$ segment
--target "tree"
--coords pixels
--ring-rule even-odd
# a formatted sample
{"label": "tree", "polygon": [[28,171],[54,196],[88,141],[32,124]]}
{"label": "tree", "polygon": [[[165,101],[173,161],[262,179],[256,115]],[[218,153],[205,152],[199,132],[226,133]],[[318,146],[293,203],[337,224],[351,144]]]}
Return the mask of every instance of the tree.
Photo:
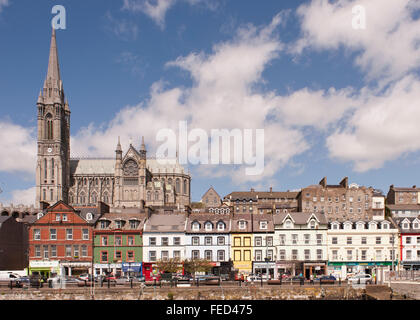
{"label": "tree", "polygon": [[213,266],[212,265],[208,260],[202,259],[188,259],[184,261],[184,270],[189,273],[193,275],[194,281],[195,279],[195,273],[198,272],[207,272],[211,270]]}
{"label": "tree", "polygon": [[182,270],[182,265],[181,261],[177,258],[172,258],[170,259],[157,261],[157,266],[160,272],[169,273],[176,273]]}

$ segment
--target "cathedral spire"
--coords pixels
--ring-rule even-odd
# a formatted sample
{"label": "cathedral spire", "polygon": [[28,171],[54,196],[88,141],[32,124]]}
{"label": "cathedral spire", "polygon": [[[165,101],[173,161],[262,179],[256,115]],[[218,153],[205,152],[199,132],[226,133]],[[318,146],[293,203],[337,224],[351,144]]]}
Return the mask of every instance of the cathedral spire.
{"label": "cathedral spire", "polygon": [[141,159],[145,159],[144,160],[146,159],[146,155],[147,153],[145,144],[144,139],[144,135],[142,138],[142,142],[140,150],[140,155]]}
{"label": "cathedral spire", "polygon": [[58,54],[55,29],[53,27],[52,32],[50,50],[49,58],[47,75],[44,84],[44,90],[43,95],[44,99],[46,99],[45,103],[50,104],[61,104],[63,107],[65,103],[63,86],[60,73]]}
{"label": "cathedral spire", "polygon": [[144,136],[142,136],[142,140],[141,149],[139,150],[143,151],[146,151],[146,149],[145,145]]}
{"label": "cathedral spire", "polygon": [[56,38],[56,33],[54,27],[52,30],[51,44],[50,47],[50,52],[48,68],[47,76],[47,80],[50,79],[55,82],[59,82],[61,80],[59,64],[57,47]]}

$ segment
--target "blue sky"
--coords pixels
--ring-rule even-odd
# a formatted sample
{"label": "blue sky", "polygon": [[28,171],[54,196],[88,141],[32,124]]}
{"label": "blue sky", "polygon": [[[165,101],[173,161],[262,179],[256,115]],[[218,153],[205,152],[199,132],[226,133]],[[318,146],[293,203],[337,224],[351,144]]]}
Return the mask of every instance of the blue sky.
{"label": "blue sky", "polygon": [[[66,8],[67,29],[56,31],[62,79],[71,110],[72,156],[112,156],[119,134],[126,149],[130,136],[138,147],[144,134],[152,156],[156,147],[155,132],[162,127],[174,125],[173,121],[188,118],[193,126],[206,130],[224,128],[265,128],[266,169],[263,175],[250,178],[232,166],[189,166],[193,176],[192,197],[197,201],[211,184],[223,196],[234,190],[267,189],[271,186],[278,190],[296,189],[317,183],[325,175],[331,185],[348,176],[352,182],[381,189],[386,193],[390,185],[411,186],[419,182],[420,129],[416,122],[420,115],[419,1],[397,0],[385,5],[377,0],[300,1],[208,0],[121,0],[62,1],[0,0],[0,144],[3,154],[0,164],[0,202],[31,203],[33,196],[36,136],[36,100],[46,74],[51,32],[52,7],[58,3]],[[352,29],[353,9],[358,3],[366,10],[366,30]]]}

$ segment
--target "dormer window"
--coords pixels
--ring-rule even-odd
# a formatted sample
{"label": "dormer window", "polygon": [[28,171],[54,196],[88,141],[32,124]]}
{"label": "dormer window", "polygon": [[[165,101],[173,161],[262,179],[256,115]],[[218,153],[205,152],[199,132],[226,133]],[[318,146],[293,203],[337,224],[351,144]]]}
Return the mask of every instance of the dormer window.
{"label": "dormer window", "polygon": [[331,226],[333,230],[338,230],[339,228],[339,224],[337,223],[333,223]]}
{"label": "dormer window", "polygon": [[243,230],[246,229],[246,221],[242,221],[244,220],[240,221],[239,222],[239,229]]}
{"label": "dormer window", "polygon": [[38,212],[37,217],[38,220],[42,218],[44,215],[43,213],[39,213]]}
{"label": "dormer window", "polygon": [[389,229],[389,223],[382,223],[382,229]]}
{"label": "dormer window", "polygon": [[352,228],[352,224],[350,223],[345,223],[344,225],[344,229],[347,230],[351,230]]}
{"label": "dormer window", "polygon": [[137,220],[131,220],[129,222],[130,224],[130,228],[133,229],[137,229],[138,225],[139,227],[140,222]]}
{"label": "dormer window", "polygon": [[108,220],[101,220],[100,223],[100,227],[101,229],[105,229],[108,228],[108,227],[110,223]]}
{"label": "dormer window", "polygon": [[370,223],[369,225],[369,229],[372,230],[376,230],[377,229],[377,225],[374,223]]}
{"label": "dormer window", "polygon": [[121,229],[122,227],[122,221],[120,220],[116,220],[115,223],[115,228],[117,229]]}
{"label": "dormer window", "polygon": [[219,222],[217,227],[219,231],[220,230],[221,231],[225,229],[225,224],[223,222]]}
{"label": "dormer window", "polygon": [[315,229],[316,227],[316,221],[315,220],[311,220],[310,223],[310,229]]}
{"label": "dormer window", "polygon": [[192,225],[192,230],[197,231],[200,229],[200,224],[198,222],[194,222]]}
{"label": "dormer window", "polygon": [[409,229],[409,223],[405,222],[405,224],[404,222],[402,226],[403,228],[404,229]]}
{"label": "dormer window", "polygon": [[265,230],[267,229],[267,225],[268,225],[267,221],[260,221],[260,229]]}
{"label": "dormer window", "polygon": [[364,228],[364,223],[358,223],[356,228],[359,230],[363,230]]}
{"label": "dormer window", "polygon": [[418,222],[414,222],[413,225],[413,229],[419,229],[419,223]]}
{"label": "dormer window", "polygon": [[285,228],[287,229],[291,229],[292,227],[292,222],[289,220],[288,219],[285,223]]}
{"label": "dormer window", "polygon": [[213,227],[212,223],[208,222],[205,224],[205,229],[206,231],[210,231],[214,228]]}

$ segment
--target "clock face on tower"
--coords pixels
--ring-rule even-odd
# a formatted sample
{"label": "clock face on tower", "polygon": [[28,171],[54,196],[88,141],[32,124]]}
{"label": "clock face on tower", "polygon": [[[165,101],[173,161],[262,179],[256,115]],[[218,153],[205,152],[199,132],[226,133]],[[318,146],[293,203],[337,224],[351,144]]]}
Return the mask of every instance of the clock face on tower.
{"label": "clock face on tower", "polygon": [[48,148],[47,151],[49,153],[50,153],[54,150],[52,148]]}

